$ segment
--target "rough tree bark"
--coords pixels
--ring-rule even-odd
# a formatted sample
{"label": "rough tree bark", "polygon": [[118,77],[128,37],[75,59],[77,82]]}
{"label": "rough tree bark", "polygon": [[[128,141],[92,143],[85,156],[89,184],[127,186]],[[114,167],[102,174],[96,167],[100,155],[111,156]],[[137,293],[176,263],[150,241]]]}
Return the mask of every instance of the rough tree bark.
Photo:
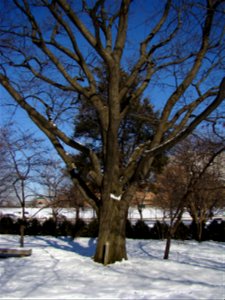
{"label": "rough tree bark", "polygon": [[95,261],[100,262],[106,265],[112,263],[116,261],[120,261],[127,258],[125,239],[126,237],[125,232],[126,234],[126,223],[128,211],[128,204],[124,204],[123,202],[117,200],[111,199],[104,204],[100,212],[99,236],[98,241],[96,252],[94,258]]}

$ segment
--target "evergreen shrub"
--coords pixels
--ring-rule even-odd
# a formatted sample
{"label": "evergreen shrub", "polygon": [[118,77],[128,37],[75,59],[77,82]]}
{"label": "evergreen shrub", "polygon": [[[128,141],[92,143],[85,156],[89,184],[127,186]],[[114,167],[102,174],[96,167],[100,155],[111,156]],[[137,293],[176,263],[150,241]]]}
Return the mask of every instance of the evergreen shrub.
{"label": "evergreen shrub", "polygon": [[188,225],[187,227],[182,221],[178,226],[178,227],[174,235],[174,239],[185,240],[191,239],[190,238],[190,233]]}
{"label": "evergreen shrub", "polygon": [[129,238],[133,238],[134,236],[134,229],[132,224],[130,220],[127,219],[126,224],[126,237]]}
{"label": "evergreen shrub", "polygon": [[64,221],[58,224],[57,229],[57,235],[60,236],[73,236],[73,227],[74,227],[73,225],[70,221],[66,220],[64,220]]}
{"label": "evergreen shrub", "polygon": [[99,224],[98,219],[93,219],[87,226],[85,234],[86,237],[90,237],[95,238],[98,236],[99,228]]}
{"label": "evergreen shrub", "polygon": [[196,224],[193,220],[189,227],[190,234],[190,238],[196,240],[200,242],[203,241],[209,240],[208,239],[208,229],[206,225],[205,224],[204,222],[202,225],[202,232],[200,240],[199,241],[198,231],[198,224]]}
{"label": "evergreen shrub", "polygon": [[213,220],[208,227],[208,239],[215,241],[221,242],[225,242],[225,221],[221,220]]}
{"label": "evergreen shrub", "polygon": [[142,220],[138,220],[134,226],[133,229],[133,238],[136,239],[150,239],[151,237],[150,233],[150,229],[146,223]]}
{"label": "evergreen shrub", "polygon": [[154,225],[151,229],[151,238],[154,239],[162,239],[166,238],[167,231],[168,229],[168,225],[165,223],[161,223],[161,222],[157,220]]}
{"label": "evergreen shrub", "polygon": [[87,231],[87,225],[84,220],[80,219],[79,219],[77,220],[76,221],[76,222],[73,227],[73,231],[72,236],[73,237],[85,236],[85,232]]}
{"label": "evergreen shrub", "polygon": [[35,218],[30,220],[29,220],[26,230],[26,234],[29,235],[34,235],[34,236],[38,235],[42,235],[42,226],[39,220]]}
{"label": "evergreen shrub", "polygon": [[57,236],[57,225],[54,219],[52,218],[48,218],[50,219],[45,220],[43,224],[42,225],[42,235],[46,235]]}
{"label": "evergreen shrub", "polygon": [[0,218],[0,234],[17,234],[15,223],[11,217],[4,217],[4,216]]}

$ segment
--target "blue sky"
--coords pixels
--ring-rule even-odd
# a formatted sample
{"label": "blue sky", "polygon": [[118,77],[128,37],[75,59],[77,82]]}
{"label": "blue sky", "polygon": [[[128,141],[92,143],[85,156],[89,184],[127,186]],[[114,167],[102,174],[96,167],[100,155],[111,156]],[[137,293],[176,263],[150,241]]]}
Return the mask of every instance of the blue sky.
{"label": "blue sky", "polygon": [[[37,131],[37,126],[31,121],[26,112],[25,112],[19,107],[15,105],[15,104],[6,91],[0,85],[0,126],[4,126],[8,123],[14,122],[16,126],[20,127],[24,130],[27,131],[25,130]],[[43,134],[38,130],[41,136],[42,135],[43,137]]]}
{"label": "blue sky", "polygon": [[[136,56],[138,52],[138,46],[137,39],[140,40],[149,32],[152,25],[152,19],[157,18],[157,11],[166,1],[153,1],[149,0],[145,1],[141,0],[139,1],[133,1],[131,7],[131,16],[132,22],[128,30],[128,44],[127,44],[125,56],[129,56],[129,59],[134,61]],[[40,131],[30,120],[26,113],[19,108],[15,110],[15,108],[11,107],[7,107],[1,104],[0,107],[0,125],[3,125],[12,118],[12,113],[14,112],[13,118],[17,124],[26,130],[31,129],[35,131],[38,131],[41,136],[44,136]],[[145,96],[150,96],[150,99],[153,103],[156,109],[162,108],[163,102],[167,99],[169,94],[173,91],[174,87],[174,79],[163,78],[163,74],[161,74],[161,82],[165,84],[170,83],[171,87],[167,86],[164,90],[162,86],[157,86],[157,84],[153,85],[145,91]],[[8,95],[0,85],[0,97],[2,101],[6,100],[11,102]],[[126,65],[126,61],[124,59],[123,63]],[[151,18],[149,18],[149,14],[151,14]],[[146,5],[147,2],[150,5]],[[166,73],[165,77],[168,75]]]}
{"label": "blue sky", "polygon": [[[126,57],[129,53],[133,58],[135,54],[134,50],[137,45],[134,36],[136,36],[138,31],[138,38],[143,37],[148,33],[150,24],[149,20],[145,20],[145,17],[150,13],[152,13],[157,6],[163,2],[161,1],[152,2],[150,6],[148,4],[146,7],[146,1],[140,1],[138,2],[134,1],[131,6],[132,25],[129,27],[128,34],[128,40],[129,42],[126,51]],[[14,107],[14,102],[10,100],[10,97],[4,89],[0,85],[0,97],[1,101],[0,106],[0,124],[1,126],[10,121],[13,120],[21,127],[26,130],[30,129],[38,132],[42,135],[36,125],[32,122],[24,111],[18,107]],[[1,1],[0,5],[5,9],[7,5],[3,4],[8,2]],[[140,14],[136,15],[135,14],[137,10]],[[148,90],[144,95],[148,96]],[[5,105],[6,103],[10,103],[10,107],[9,105]],[[151,91],[151,94],[154,94],[154,91]],[[140,19],[140,15],[142,16]],[[158,4],[155,3],[158,2]]]}

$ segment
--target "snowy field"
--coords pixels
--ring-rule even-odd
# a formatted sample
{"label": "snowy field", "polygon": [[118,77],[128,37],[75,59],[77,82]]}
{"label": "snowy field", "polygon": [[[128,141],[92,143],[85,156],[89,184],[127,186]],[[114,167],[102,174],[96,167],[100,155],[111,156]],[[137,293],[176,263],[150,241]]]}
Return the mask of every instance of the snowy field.
{"label": "snowy field", "polygon": [[[199,299],[225,299],[225,243],[205,242],[199,244],[194,241],[173,241],[171,251],[170,259],[166,261],[162,259],[165,241],[154,240],[127,240],[127,247],[129,260],[106,266],[95,263],[90,257],[94,254],[96,239],[80,238],[76,239],[45,237],[40,236],[34,237],[25,237],[25,247],[32,248],[32,256],[21,258],[8,258],[0,259],[0,299],[103,299],[173,299]],[[1,247],[18,247],[18,236],[8,235],[0,235],[0,241]]]}
{"label": "snowy field", "polygon": [[[36,218],[43,221],[52,217],[52,208],[26,208],[26,218]],[[152,207],[147,207],[142,209],[143,220],[150,220],[154,221],[158,220],[162,220],[163,216],[163,211],[160,209]],[[8,208],[0,207],[0,217],[4,216],[9,216],[15,219],[21,217],[21,208]],[[62,208],[58,210],[58,214],[66,218],[71,221],[75,221],[76,211],[74,208]],[[90,208],[86,208],[84,209],[80,209],[80,218],[84,220],[90,220],[96,217],[95,212]],[[131,220],[137,221],[141,216],[136,208],[129,208],[128,217]],[[183,220],[187,220],[189,221],[192,219],[188,213],[184,213]]]}
{"label": "snowy field", "polygon": [[[52,217],[52,208],[26,208],[26,217],[29,219],[36,218],[43,221]],[[161,221],[165,217],[162,210],[158,208],[152,207],[147,207],[142,209],[143,219],[148,222],[153,222],[153,223],[157,220]],[[21,208],[10,208],[0,207],[0,217],[6,216],[10,216],[11,218],[16,219],[21,217]],[[76,212],[75,208],[59,208],[58,211],[59,216],[64,217],[71,221],[75,221]],[[96,217],[95,212],[90,208],[86,208],[84,209],[80,209],[80,218],[87,221],[92,219]],[[135,207],[129,207],[128,217],[133,223],[140,219],[140,215],[138,211]],[[214,212],[214,218],[220,218],[225,220],[225,209],[221,209]],[[188,212],[185,212],[182,218],[183,222],[190,223],[192,219],[191,218]]]}

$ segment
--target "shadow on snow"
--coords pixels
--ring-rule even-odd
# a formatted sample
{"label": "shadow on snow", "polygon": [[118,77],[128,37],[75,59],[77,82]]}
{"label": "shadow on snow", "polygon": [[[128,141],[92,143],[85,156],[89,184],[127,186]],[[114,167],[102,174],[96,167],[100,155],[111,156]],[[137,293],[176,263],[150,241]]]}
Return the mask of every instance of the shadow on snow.
{"label": "shadow on snow", "polygon": [[[38,239],[46,243],[46,246],[49,246],[58,249],[66,251],[73,252],[82,256],[86,257],[90,257],[94,255],[96,244],[96,239],[94,238],[90,238],[87,245],[82,245],[76,241],[76,239],[73,240],[73,239],[65,237],[58,237],[53,240],[54,239],[48,239],[48,237],[38,236],[35,238]],[[63,241],[63,245],[62,243]]]}

